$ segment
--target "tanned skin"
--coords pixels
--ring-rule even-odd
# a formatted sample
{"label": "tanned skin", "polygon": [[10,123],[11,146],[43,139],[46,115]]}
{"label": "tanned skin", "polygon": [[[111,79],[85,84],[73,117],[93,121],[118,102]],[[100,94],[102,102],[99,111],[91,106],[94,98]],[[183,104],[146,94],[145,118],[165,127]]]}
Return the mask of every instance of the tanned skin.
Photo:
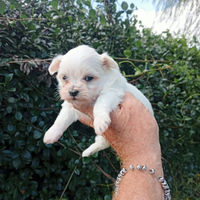
{"label": "tanned skin", "polygon": [[[114,112],[111,113],[111,123],[108,129],[102,134],[111,145],[119,156],[122,163],[122,167],[128,169],[130,164],[137,166],[137,164],[146,165],[148,169],[153,168],[158,176],[163,176],[163,172],[161,160],[161,150],[159,140],[159,129],[156,121],[154,117],[144,105],[130,93],[126,93],[123,101]],[[144,172],[136,170],[132,171],[129,170],[122,179],[119,184],[119,190],[117,195],[113,195],[113,200],[164,200],[164,194],[160,184],[157,179],[155,175],[151,175],[148,171]],[[84,106],[76,107],[76,109],[86,114],[89,117],[84,117],[80,119],[81,122],[89,126],[93,127],[93,105]]]}

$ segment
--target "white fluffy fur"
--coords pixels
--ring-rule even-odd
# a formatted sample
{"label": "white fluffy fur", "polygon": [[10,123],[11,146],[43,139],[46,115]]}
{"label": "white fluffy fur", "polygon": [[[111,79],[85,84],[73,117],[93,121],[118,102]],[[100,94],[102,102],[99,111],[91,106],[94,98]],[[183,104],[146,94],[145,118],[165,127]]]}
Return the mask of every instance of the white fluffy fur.
{"label": "white fluffy fur", "polygon": [[[144,104],[150,111],[153,115],[153,110],[149,101],[136,87],[128,83],[122,75],[116,62],[105,53],[100,56],[94,49],[84,45],[82,45],[71,50],[63,56],[59,56],[54,59],[49,68],[50,75],[58,71],[57,78],[59,85],[61,99],[66,101],[62,104],[62,108],[56,120],[50,129],[45,134],[44,139],[44,143],[54,143],[61,137],[63,133],[73,122],[78,120],[84,114],[75,109],[72,105],[88,104],[94,102],[94,108],[93,112],[94,118],[94,128],[97,135],[95,139],[95,143],[93,144],[83,152],[82,156],[86,157],[106,148],[109,147],[109,143],[101,135],[108,127],[111,121],[110,116],[110,112],[116,109],[117,106],[123,99],[125,92],[130,92]],[[72,97],[69,93],[71,91],[78,91],[77,97]],[[88,76],[95,78],[89,82],[84,79]],[[67,80],[62,80],[64,76]]]}

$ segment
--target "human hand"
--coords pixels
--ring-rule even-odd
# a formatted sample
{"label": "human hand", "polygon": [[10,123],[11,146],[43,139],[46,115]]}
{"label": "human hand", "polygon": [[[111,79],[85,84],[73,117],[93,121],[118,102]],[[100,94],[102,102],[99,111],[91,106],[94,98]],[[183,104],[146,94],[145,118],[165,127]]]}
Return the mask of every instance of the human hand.
{"label": "human hand", "polygon": [[[157,123],[154,117],[144,105],[130,93],[126,93],[123,102],[119,105],[115,111],[111,112],[111,123],[108,129],[104,133],[103,135],[117,153],[124,164],[133,160],[141,163],[142,160],[147,161],[147,159],[153,160],[161,157],[160,147],[159,140],[159,131]],[[83,117],[79,120],[83,123],[89,126],[93,127],[93,106],[91,105],[75,108],[84,113],[89,117]],[[156,158],[151,157],[154,155]]]}
{"label": "human hand", "polygon": [[[121,160],[124,168],[128,169],[130,164],[135,166],[138,164],[147,166],[149,170],[149,168],[153,168],[158,176],[163,176],[163,173],[161,159],[161,152],[159,140],[159,129],[156,121],[154,117],[144,105],[130,93],[126,93],[122,103],[118,106],[116,110],[110,113],[111,123],[107,130],[103,134],[103,135],[117,153]],[[123,191],[114,199],[119,200],[129,199],[154,200],[152,199],[161,200],[163,197],[163,193],[161,187],[158,183],[156,176],[151,176],[151,175],[139,172],[140,173],[131,173],[127,174],[124,178],[124,182],[120,186],[120,191]],[[83,123],[89,126],[93,127],[93,106],[91,105],[75,108],[89,116],[87,117],[83,117],[79,120]]]}

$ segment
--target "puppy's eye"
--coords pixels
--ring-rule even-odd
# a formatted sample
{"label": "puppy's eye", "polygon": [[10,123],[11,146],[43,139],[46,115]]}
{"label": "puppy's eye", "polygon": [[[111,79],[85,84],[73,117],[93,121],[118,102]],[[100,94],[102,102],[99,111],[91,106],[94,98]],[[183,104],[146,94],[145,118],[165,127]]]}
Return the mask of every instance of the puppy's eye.
{"label": "puppy's eye", "polygon": [[88,82],[94,79],[94,77],[88,76],[87,76],[83,79]]}
{"label": "puppy's eye", "polygon": [[66,81],[67,80],[67,76],[63,76],[62,79],[62,80]]}

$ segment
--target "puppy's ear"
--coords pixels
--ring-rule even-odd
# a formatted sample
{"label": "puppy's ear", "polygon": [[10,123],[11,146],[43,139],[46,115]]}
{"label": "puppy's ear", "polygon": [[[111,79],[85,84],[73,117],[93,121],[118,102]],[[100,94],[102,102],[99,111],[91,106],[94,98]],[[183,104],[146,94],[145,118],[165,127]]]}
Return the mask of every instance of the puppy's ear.
{"label": "puppy's ear", "polygon": [[60,64],[61,61],[63,57],[64,56],[60,55],[56,57],[55,57],[49,67],[49,69],[48,69],[50,74],[52,75],[58,71]]}
{"label": "puppy's ear", "polygon": [[119,69],[118,65],[107,53],[103,53],[101,56],[102,56],[103,63],[103,67],[108,68],[110,68]]}

